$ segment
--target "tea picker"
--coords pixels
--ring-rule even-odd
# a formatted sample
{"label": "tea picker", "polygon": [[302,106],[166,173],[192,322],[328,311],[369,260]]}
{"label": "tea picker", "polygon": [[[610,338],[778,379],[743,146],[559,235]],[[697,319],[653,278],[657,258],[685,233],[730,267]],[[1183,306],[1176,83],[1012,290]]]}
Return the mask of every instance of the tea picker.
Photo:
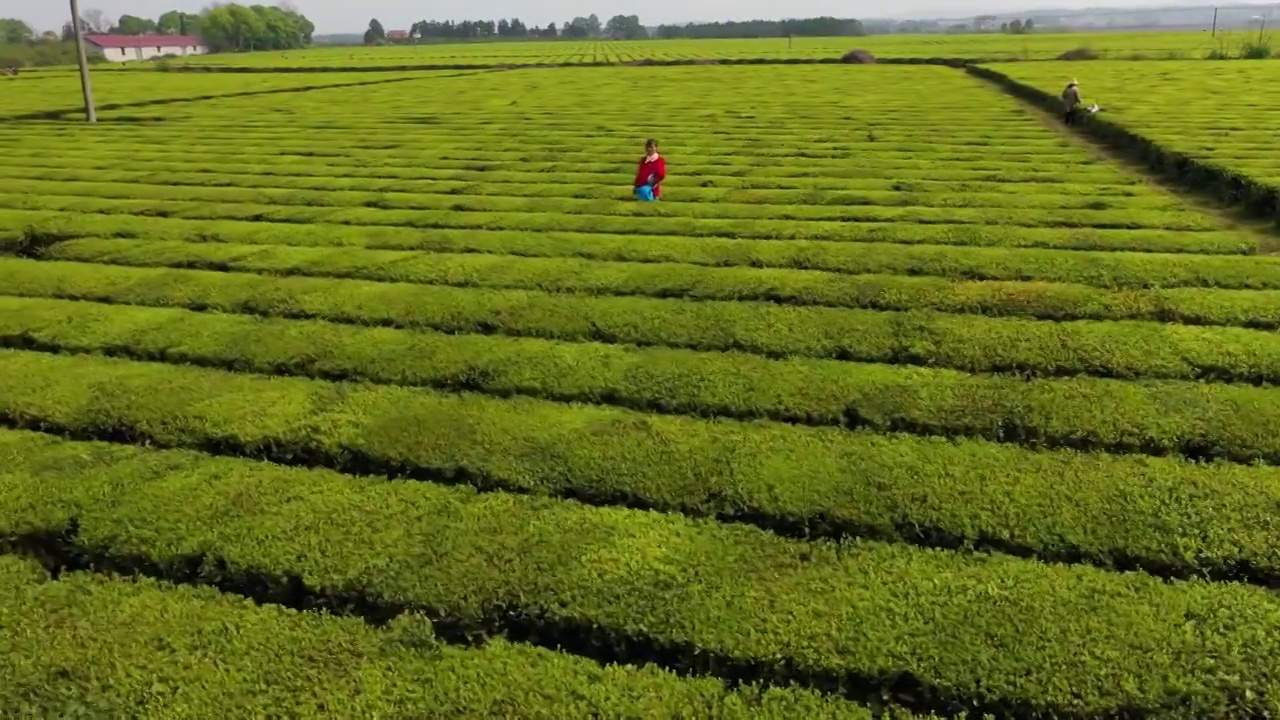
{"label": "tea picker", "polygon": [[639,201],[655,201],[659,199],[661,194],[660,184],[666,178],[666,162],[658,152],[656,140],[651,139],[646,142],[645,153],[640,160],[634,183],[634,192]]}
{"label": "tea picker", "polygon": [[[1064,123],[1068,125],[1074,125],[1081,102],[1078,80],[1073,79],[1063,91],[1061,97],[1063,103],[1064,113]],[[1101,111],[1100,107],[1095,102],[1083,110],[1091,115]]]}

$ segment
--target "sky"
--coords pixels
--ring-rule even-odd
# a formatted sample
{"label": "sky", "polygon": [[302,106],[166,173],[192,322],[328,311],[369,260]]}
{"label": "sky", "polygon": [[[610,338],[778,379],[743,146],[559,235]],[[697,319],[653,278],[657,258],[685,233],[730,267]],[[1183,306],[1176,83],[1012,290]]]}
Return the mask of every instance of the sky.
{"label": "sky", "polygon": [[[1210,3],[1206,0],[1185,1],[1175,0],[936,0],[897,0],[889,4],[879,0],[790,0],[781,6],[774,0],[651,0],[642,4],[634,0],[437,0],[429,4],[407,0],[290,0],[317,26],[317,34],[363,32],[371,18],[377,18],[388,29],[406,29],[418,19],[496,19],[516,16],[528,24],[544,25],[553,21],[559,25],[577,15],[597,14],[603,21],[616,14],[638,14],[643,24],[717,20],[820,16],[896,18],[967,17],[975,14],[1107,6],[1148,7]],[[80,0],[82,12],[95,7],[113,19],[125,14],[154,18],[171,9],[198,13],[210,0]],[[41,31],[59,28],[70,16],[67,0],[0,0],[0,17],[17,17]],[[240,0],[245,4],[274,4],[274,0]]]}

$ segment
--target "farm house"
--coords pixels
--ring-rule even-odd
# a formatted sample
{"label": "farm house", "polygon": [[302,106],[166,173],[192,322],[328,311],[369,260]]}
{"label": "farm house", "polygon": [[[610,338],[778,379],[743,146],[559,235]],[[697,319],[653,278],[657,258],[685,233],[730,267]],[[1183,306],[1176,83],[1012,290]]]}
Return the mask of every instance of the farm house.
{"label": "farm house", "polygon": [[167,55],[182,56],[208,53],[208,49],[199,38],[193,36],[171,35],[127,35],[87,34],[84,39],[92,48],[108,61],[121,62],[150,59]]}

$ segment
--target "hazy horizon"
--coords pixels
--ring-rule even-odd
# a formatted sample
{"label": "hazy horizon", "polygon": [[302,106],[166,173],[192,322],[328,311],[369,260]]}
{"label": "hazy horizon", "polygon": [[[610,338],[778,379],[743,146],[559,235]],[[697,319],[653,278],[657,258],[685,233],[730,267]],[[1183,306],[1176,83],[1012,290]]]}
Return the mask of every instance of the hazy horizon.
{"label": "hazy horizon", "polygon": [[[356,5],[335,0],[294,0],[290,3],[312,20],[319,34],[363,32],[371,18],[377,18],[387,29],[408,29],[412,23],[422,19],[444,20],[518,18],[530,25],[562,24],[575,16],[598,15],[603,21],[616,14],[638,14],[645,25],[726,20],[772,19],[823,16],[910,19],[966,17],[981,14],[1029,13],[1047,9],[1080,9],[1095,7],[1145,8],[1206,5],[1210,3],[1172,0],[1131,0],[1124,2],[1053,0],[979,0],[943,3],[938,0],[904,0],[894,4],[892,12],[886,12],[883,3],[859,2],[847,3],[834,0],[792,0],[781,13],[776,5],[758,0],[709,0],[695,5],[679,0],[655,0],[639,11],[634,3],[615,0],[588,2],[513,0],[477,4],[463,0],[445,0],[426,10],[422,5],[401,0],[368,0]],[[172,9],[196,13],[210,4],[208,0],[81,0],[82,12],[97,8],[114,21],[124,14],[153,18]],[[68,5],[60,0],[0,0],[0,17],[20,18],[40,31],[58,29],[69,17]],[[1276,2],[1245,2],[1228,4],[1274,6]],[[271,0],[257,0],[262,4],[276,4]],[[258,4],[250,0],[241,0],[246,4]]]}

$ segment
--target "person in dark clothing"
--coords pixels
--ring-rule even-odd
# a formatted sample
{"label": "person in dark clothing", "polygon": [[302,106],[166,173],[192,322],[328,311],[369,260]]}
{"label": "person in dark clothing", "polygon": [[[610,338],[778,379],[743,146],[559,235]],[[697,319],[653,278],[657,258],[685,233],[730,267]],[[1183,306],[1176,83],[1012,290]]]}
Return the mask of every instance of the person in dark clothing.
{"label": "person in dark clothing", "polygon": [[1075,124],[1078,106],[1081,102],[1078,83],[1074,78],[1063,91],[1062,96],[1064,115],[1063,114],[1065,124],[1070,125]]}
{"label": "person in dark clothing", "polygon": [[634,188],[637,199],[644,201],[657,201],[661,195],[661,183],[666,177],[666,166],[664,158],[658,153],[657,142],[653,138],[646,141],[645,154],[640,160],[634,183]]}

